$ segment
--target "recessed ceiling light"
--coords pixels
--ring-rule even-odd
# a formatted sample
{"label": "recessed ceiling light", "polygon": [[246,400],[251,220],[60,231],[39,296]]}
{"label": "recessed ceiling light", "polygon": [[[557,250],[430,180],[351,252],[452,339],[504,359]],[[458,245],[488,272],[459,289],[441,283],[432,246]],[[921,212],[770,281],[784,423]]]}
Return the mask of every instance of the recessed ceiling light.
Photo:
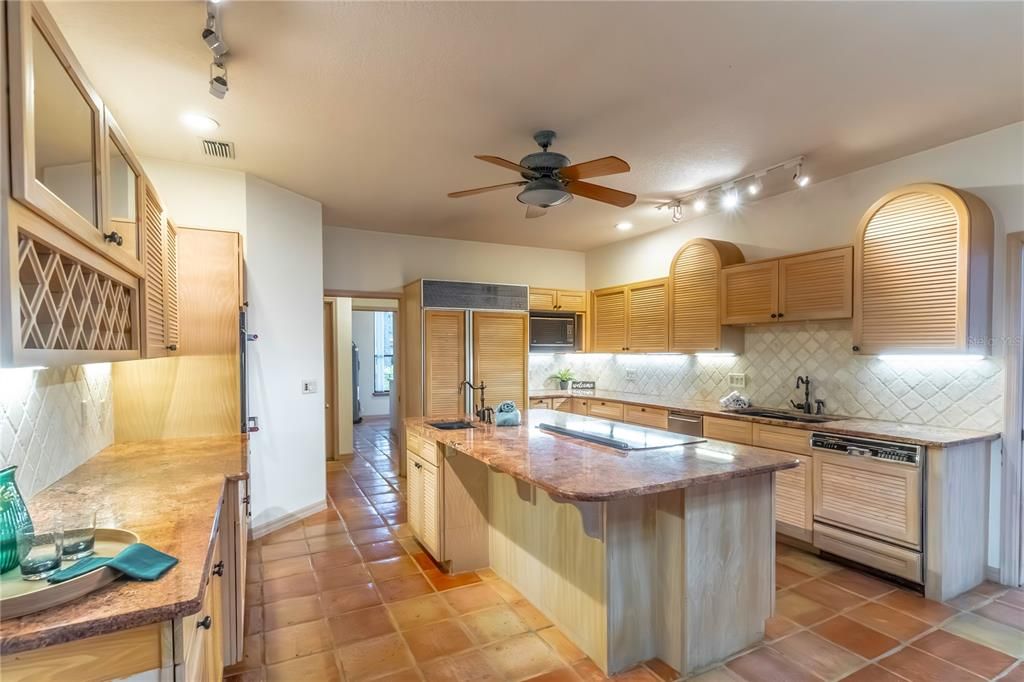
{"label": "recessed ceiling light", "polygon": [[203,133],[211,132],[219,127],[219,123],[214,119],[205,115],[193,112],[187,112],[181,115],[181,120],[183,124],[195,131]]}
{"label": "recessed ceiling light", "polygon": [[620,231],[627,231],[633,229],[633,224],[629,222],[620,222],[615,225],[615,228]]}

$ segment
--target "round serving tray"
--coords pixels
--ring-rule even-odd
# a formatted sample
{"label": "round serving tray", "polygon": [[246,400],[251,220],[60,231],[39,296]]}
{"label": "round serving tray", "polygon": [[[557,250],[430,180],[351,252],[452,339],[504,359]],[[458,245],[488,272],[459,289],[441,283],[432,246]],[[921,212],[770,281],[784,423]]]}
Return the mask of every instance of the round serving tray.
{"label": "round serving tray", "polygon": [[[17,567],[0,575],[0,620],[6,620],[48,609],[81,597],[110,583],[122,575],[121,571],[106,566],[64,582],[52,584],[45,580],[31,581],[23,580]],[[133,532],[120,529],[96,528],[94,556],[113,557],[128,546],[139,542],[138,536]],[[77,562],[64,562],[61,568],[70,566]]]}

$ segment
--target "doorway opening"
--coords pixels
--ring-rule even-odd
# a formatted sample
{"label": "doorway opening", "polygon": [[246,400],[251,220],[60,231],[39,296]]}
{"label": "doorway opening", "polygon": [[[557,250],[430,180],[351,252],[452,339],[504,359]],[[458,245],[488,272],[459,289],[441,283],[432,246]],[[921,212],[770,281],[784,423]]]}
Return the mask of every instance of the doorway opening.
{"label": "doorway opening", "polygon": [[1005,427],[1002,448],[1003,459],[998,499],[1000,531],[999,582],[1016,586],[1024,585],[1024,231],[1008,234],[1007,263],[1006,328],[1004,357],[1006,373],[1005,404]]}

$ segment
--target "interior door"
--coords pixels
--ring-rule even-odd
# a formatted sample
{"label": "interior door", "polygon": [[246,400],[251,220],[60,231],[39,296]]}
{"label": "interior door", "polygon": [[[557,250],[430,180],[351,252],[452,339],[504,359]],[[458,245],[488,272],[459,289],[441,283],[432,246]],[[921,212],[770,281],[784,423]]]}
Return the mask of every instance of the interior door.
{"label": "interior door", "polygon": [[425,402],[424,415],[429,417],[456,416],[464,413],[464,403],[462,395],[462,383],[465,378],[465,315],[464,311],[428,310],[424,315]]}
{"label": "interior door", "polygon": [[485,396],[488,406],[494,407],[504,400],[513,400],[521,410],[528,406],[527,391],[529,335],[529,318],[527,314],[515,312],[473,312],[473,383],[478,385],[482,382],[486,384]]}

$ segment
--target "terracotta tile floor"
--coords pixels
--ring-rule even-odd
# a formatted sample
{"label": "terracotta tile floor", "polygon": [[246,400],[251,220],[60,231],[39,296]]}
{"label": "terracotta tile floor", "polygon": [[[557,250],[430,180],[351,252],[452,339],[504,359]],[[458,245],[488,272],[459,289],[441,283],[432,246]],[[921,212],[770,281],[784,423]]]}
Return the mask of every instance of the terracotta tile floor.
{"label": "terracotta tile floor", "polygon": [[[397,446],[388,434],[387,420],[369,420],[356,427],[355,456],[328,466],[329,509],[252,543],[249,559],[248,614],[245,661],[224,671],[229,682],[345,680],[438,680],[462,682],[505,680],[589,681],[606,679],[592,662],[519,593],[490,570],[460,576],[445,576],[417,546],[405,524],[403,483],[398,476]],[[784,545],[777,546],[777,606],[761,644],[692,679],[707,682],[851,680],[865,682],[1005,679],[1009,682],[1024,682],[1024,592],[987,584],[946,604],[936,603]],[[655,659],[615,678],[635,682],[679,679],[676,671]]]}

